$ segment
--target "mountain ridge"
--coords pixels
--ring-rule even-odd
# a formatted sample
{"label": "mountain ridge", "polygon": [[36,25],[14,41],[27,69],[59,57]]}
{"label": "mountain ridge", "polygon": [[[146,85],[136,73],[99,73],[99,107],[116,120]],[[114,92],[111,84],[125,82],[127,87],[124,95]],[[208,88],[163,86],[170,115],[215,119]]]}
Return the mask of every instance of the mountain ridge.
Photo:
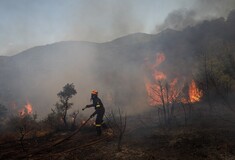
{"label": "mountain ridge", "polygon": [[[53,106],[56,100],[56,95],[59,89],[66,83],[71,82],[80,87],[81,95],[81,99],[74,100],[85,106],[87,96],[92,88],[96,88],[102,92],[104,97],[108,94],[114,96],[120,104],[140,107],[144,105],[146,99],[144,81],[145,71],[143,68],[148,58],[148,63],[152,64],[156,63],[156,54],[160,52],[164,53],[166,57],[166,61],[162,64],[160,69],[172,78],[179,75],[184,76],[192,75],[192,71],[196,63],[196,59],[200,54],[202,49],[210,45],[214,45],[218,43],[235,43],[235,32],[233,24],[235,20],[235,12],[231,12],[228,19],[218,19],[210,21],[206,21],[193,27],[189,27],[181,31],[177,31],[169,29],[157,34],[135,33],[118,38],[108,42],[102,43],[74,41],[65,41],[32,48],[10,57],[0,57],[0,73],[1,77],[0,82],[0,103],[4,102],[7,104],[13,101],[22,101],[26,97],[39,106],[40,112],[49,112],[41,106]],[[136,104],[135,99],[141,100],[141,104]]]}

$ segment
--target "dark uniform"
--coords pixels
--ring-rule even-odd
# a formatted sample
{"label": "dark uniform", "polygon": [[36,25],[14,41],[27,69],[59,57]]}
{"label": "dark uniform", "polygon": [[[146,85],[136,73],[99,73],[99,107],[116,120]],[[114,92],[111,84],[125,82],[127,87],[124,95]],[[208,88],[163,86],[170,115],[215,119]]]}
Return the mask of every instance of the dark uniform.
{"label": "dark uniform", "polygon": [[100,136],[102,132],[101,128],[103,124],[103,118],[105,111],[105,109],[102,102],[98,96],[97,97],[98,91],[95,95],[94,92],[92,92],[91,99],[94,102],[91,104],[86,106],[86,108],[94,107],[95,108],[95,112],[90,116],[93,117],[96,115],[97,115],[96,118],[96,127],[97,135]]}

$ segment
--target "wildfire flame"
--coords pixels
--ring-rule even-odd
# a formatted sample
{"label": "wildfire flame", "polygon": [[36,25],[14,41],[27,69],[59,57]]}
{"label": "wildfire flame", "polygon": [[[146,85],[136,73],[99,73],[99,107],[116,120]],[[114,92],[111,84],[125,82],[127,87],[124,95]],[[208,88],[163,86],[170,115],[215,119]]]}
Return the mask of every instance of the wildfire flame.
{"label": "wildfire flame", "polygon": [[33,107],[32,106],[28,101],[25,106],[19,110],[19,114],[20,116],[31,115],[33,112]]}
{"label": "wildfire flame", "polygon": [[[152,74],[152,81],[150,81],[146,76],[145,79],[145,85],[149,99],[148,100],[149,105],[153,106],[162,104],[163,100],[165,102],[171,102],[176,95],[175,89],[174,89],[177,82],[177,78],[173,79],[169,84],[165,83],[165,84],[162,82],[166,82],[167,77],[165,73],[161,71],[160,72],[158,68],[166,59],[164,53],[160,52],[162,53],[157,53],[156,57],[156,61],[155,64],[152,65],[148,64],[148,68]],[[166,85],[167,87],[168,90],[166,90]]]}
{"label": "wildfire flame", "polygon": [[190,100],[186,100],[186,98],[181,96],[181,95],[184,85],[183,83],[180,84],[177,77],[171,80],[167,80],[167,76],[164,72],[160,71],[159,72],[159,67],[166,59],[165,55],[161,52],[162,53],[157,53],[155,63],[151,65],[148,61],[146,66],[148,70],[152,73],[151,77],[145,77],[145,87],[147,92],[148,98],[148,102],[150,106],[162,105],[164,103],[171,103],[176,101],[184,103],[190,103],[188,102],[194,103],[200,101],[201,97],[202,97],[202,93],[197,87],[195,81],[192,81],[189,87],[188,95]]}
{"label": "wildfire flame", "polygon": [[32,114],[32,105],[29,103],[28,102],[25,106],[26,109],[28,114]]}
{"label": "wildfire flame", "polygon": [[189,87],[189,94],[188,92],[189,96],[190,103],[191,101],[192,103],[200,101],[201,98],[203,94],[201,93],[203,92],[198,89],[194,80],[193,79]]}
{"label": "wildfire flame", "polygon": [[156,81],[157,80],[165,80],[166,79],[166,75],[162,72],[158,71],[154,71],[153,75]]}

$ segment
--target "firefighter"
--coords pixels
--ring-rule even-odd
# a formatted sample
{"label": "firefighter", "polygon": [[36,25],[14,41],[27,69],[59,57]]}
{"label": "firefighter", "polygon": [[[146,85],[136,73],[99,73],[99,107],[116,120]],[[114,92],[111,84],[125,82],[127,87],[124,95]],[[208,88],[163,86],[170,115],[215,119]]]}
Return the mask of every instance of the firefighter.
{"label": "firefighter", "polygon": [[90,116],[91,118],[95,116],[96,115],[97,115],[96,118],[96,127],[97,135],[100,136],[102,132],[101,127],[104,126],[104,127],[106,126],[103,122],[103,118],[105,111],[105,109],[101,100],[98,96],[98,91],[96,90],[92,90],[91,95],[91,101],[94,103],[87,105],[86,106],[83,110],[86,108],[94,107],[95,108],[95,112]]}

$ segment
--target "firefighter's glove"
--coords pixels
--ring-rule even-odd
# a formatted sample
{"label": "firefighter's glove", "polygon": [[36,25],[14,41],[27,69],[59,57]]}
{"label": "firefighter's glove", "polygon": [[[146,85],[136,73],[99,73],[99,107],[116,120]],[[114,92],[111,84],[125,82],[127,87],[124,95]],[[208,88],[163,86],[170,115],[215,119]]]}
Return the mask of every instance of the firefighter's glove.
{"label": "firefighter's glove", "polygon": [[87,104],[82,110],[84,111],[88,106]]}

